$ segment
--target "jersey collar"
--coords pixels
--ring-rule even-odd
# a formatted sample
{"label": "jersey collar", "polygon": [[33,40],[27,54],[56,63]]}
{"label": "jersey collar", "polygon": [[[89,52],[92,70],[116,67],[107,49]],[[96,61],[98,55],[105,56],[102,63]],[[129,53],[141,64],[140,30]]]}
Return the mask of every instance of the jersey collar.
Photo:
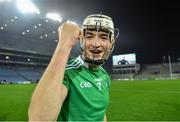
{"label": "jersey collar", "polygon": [[83,60],[83,55],[79,55],[81,56],[78,56],[78,58],[83,66],[91,70],[94,70],[95,71],[99,69],[100,67],[101,66],[94,67],[90,67],[90,65]]}

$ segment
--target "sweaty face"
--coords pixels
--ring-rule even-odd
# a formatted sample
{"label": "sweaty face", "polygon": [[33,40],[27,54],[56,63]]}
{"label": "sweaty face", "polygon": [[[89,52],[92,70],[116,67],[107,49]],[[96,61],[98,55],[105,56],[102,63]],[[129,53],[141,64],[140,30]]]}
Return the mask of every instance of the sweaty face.
{"label": "sweaty face", "polygon": [[83,42],[85,47],[84,54],[85,57],[93,60],[102,60],[111,47],[112,46],[110,42],[110,33],[106,31],[100,30],[98,31],[94,29],[95,30],[91,29],[87,29],[85,32]]}

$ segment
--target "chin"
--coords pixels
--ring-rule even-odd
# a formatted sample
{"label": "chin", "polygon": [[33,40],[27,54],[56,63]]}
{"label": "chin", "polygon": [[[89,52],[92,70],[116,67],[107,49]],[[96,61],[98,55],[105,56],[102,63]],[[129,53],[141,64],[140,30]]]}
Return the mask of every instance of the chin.
{"label": "chin", "polygon": [[101,60],[103,58],[101,57],[93,57],[95,58],[91,57],[90,58],[90,59],[95,60]]}
{"label": "chin", "polygon": [[94,54],[90,52],[89,53],[87,57],[88,58],[92,60],[102,60],[103,54],[103,53],[98,54]]}

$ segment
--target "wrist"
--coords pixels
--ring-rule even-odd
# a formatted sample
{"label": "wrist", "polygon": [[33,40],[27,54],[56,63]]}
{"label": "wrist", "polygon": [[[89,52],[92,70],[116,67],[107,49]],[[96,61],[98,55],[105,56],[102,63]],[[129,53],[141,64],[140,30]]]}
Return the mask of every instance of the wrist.
{"label": "wrist", "polygon": [[71,51],[71,48],[63,47],[64,46],[60,46],[58,47],[57,47],[55,51],[52,59],[54,59],[53,62],[54,60],[56,65],[57,65],[61,64],[61,66],[63,62],[66,64]]}
{"label": "wrist", "polygon": [[71,50],[73,48],[74,44],[72,43],[72,39],[66,39],[62,40],[59,40],[57,47],[58,48],[62,49]]}
{"label": "wrist", "polygon": [[56,49],[56,52],[61,53],[69,54],[71,51],[72,47],[67,47],[69,46],[60,45],[62,46],[58,46]]}

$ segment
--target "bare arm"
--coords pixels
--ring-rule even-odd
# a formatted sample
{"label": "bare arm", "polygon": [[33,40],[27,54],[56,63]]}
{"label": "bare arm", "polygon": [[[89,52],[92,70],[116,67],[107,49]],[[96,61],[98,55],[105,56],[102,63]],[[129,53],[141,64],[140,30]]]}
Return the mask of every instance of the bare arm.
{"label": "bare arm", "polygon": [[79,38],[80,30],[79,26],[72,24],[68,23],[64,23],[59,29],[59,41],[53,56],[47,68],[39,82],[32,96],[32,97],[28,113],[29,119],[29,121],[35,120],[42,121],[55,121],[57,118],[61,108],[63,102],[67,94],[67,90],[65,86],[63,85],[63,81],[65,68],[70,52],[72,48],[77,42],[78,38]]}

